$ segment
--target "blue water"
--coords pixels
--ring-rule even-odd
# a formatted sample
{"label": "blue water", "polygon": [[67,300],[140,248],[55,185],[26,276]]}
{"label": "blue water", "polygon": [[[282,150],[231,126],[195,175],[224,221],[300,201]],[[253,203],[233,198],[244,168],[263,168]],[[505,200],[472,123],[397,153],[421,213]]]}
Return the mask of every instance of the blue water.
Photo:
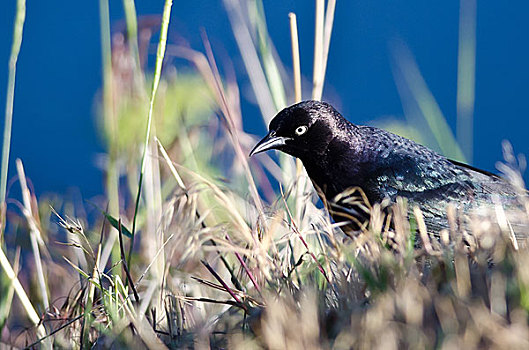
{"label": "blue water", "polygon": [[[49,192],[65,194],[72,188],[79,188],[84,198],[103,193],[102,173],[95,165],[96,156],[103,151],[101,140],[96,136],[95,97],[101,84],[101,64],[98,1],[57,1],[52,2],[28,1],[23,43],[19,61],[15,101],[10,178],[14,176],[14,158],[21,158],[38,194]],[[390,46],[397,41],[405,42],[414,55],[424,77],[451,126],[455,128],[459,1],[404,1],[338,0],[324,98],[337,104],[346,117],[356,123],[367,123],[380,117],[390,115],[404,120],[401,103],[392,75]],[[529,2],[519,0],[507,2],[488,1],[478,3],[477,24],[477,57],[474,147],[474,165],[489,170],[495,171],[495,162],[501,159],[501,139],[511,140],[516,152],[528,153],[529,149],[527,133],[529,114],[529,68],[528,22]],[[197,0],[174,3],[169,38],[184,37],[196,48],[201,49],[200,28],[205,28],[217,54],[231,57],[238,72],[243,72],[243,66],[221,0]],[[284,62],[290,67],[290,43],[287,14],[291,11],[297,12],[300,35],[303,73],[310,78],[312,62],[314,2],[305,0],[291,1],[265,1],[269,31]],[[0,109],[3,120],[7,79],[7,67],[15,9],[13,0],[3,4],[0,14]],[[256,108],[248,103],[243,103],[247,131],[259,134],[265,133]],[[162,14],[163,1],[137,1],[138,14]],[[120,0],[111,5],[111,18],[114,24],[124,18]],[[241,87],[249,86],[243,73],[238,75]]]}

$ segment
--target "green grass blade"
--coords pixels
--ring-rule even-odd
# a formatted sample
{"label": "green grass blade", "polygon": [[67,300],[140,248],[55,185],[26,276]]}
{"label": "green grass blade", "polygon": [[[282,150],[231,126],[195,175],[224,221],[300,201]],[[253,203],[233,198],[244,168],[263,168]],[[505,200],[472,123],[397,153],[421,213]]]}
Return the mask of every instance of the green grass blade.
{"label": "green grass blade", "polygon": [[133,235],[132,234],[123,224],[120,225],[118,220],[109,214],[105,212],[103,212],[103,213],[105,217],[108,221],[115,229],[119,231],[120,227],[121,229],[123,234],[129,238],[132,238]]}
{"label": "green grass blade", "polygon": [[271,42],[266,23],[264,8],[262,1],[256,1],[256,13],[254,26],[257,30],[259,50],[262,59],[262,63],[275,106],[276,110],[280,110],[286,107],[286,96],[284,86],[277,63],[272,52]]}
{"label": "green grass blade", "polygon": [[158,45],[155,67],[155,73],[153,79],[149,107],[146,133],[145,136],[143,152],[141,160],[141,168],[137,193],[136,197],[134,215],[133,219],[132,234],[127,264],[130,266],[130,259],[133,248],[137,217],[142,186],[143,178],[145,170],[145,160],[149,142],[152,122],[152,115],[154,107],[154,102],[161,75],[161,70],[165,53],[167,39],[167,35],[172,5],[172,0],[166,0],[165,2],[162,21],[160,37]]}
{"label": "green grass blade", "polygon": [[[2,155],[0,181],[0,205],[2,209],[5,204],[9,157],[10,151],[11,136],[13,109],[16,74],[16,66],[22,42],[24,22],[25,22],[26,10],[26,5],[25,0],[17,0],[17,8],[14,26],[13,40],[9,62],[8,84],[7,89],[6,105],[3,140]],[[2,235],[0,232],[0,241],[2,241]],[[3,224],[0,231],[3,232]]]}
{"label": "green grass blade", "polygon": [[[108,0],[99,0],[101,55],[103,71],[103,81],[102,112],[105,129],[108,130],[111,137],[117,137],[118,130],[117,117],[114,112],[114,93],[113,88],[114,84],[112,66],[112,50],[111,45],[110,22],[109,5]],[[118,162],[118,149],[115,143],[109,142],[109,157],[106,172],[105,188],[108,202],[108,212],[112,215],[119,216],[119,210],[120,206],[119,199],[119,182],[120,172]],[[111,230],[108,241],[106,244],[109,248],[105,252],[102,260],[106,261],[111,254],[114,261],[118,261],[119,251],[114,244],[117,238],[117,230]]]}
{"label": "green grass blade", "polygon": [[135,80],[134,82],[138,91],[144,96],[144,80],[142,74],[141,68],[139,51],[138,44],[138,30],[136,9],[134,0],[123,0],[123,5],[125,13],[127,29],[127,33],[128,43],[130,50],[130,55],[134,62],[134,72]]}
{"label": "green grass blade", "polygon": [[429,89],[422,75],[416,62],[408,48],[402,45],[395,47],[395,52],[397,71],[401,76],[396,78],[403,80],[422,115],[426,124],[431,131],[443,155],[461,161],[466,161],[463,153],[460,148],[452,131],[441,109],[432,93]]}
{"label": "green grass blade", "polygon": [[270,121],[277,111],[264,70],[259,58],[252,36],[248,27],[247,18],[248,14],[244,12],[240,3],[238,0],[222,0],[225,6],[231,23],[233,33],[235,38],[253,90],[265,124],[268,125]]}
{"label": "green grass blade", "polygon": [[476,52],[476,10],[477,5],[476,0],[461,0],[460,8],[459,31],[458,68],[457,93],[457,141],[464,151],[467,162],[471,162],[473,155],[473,119],[475,95],[475,74]]}

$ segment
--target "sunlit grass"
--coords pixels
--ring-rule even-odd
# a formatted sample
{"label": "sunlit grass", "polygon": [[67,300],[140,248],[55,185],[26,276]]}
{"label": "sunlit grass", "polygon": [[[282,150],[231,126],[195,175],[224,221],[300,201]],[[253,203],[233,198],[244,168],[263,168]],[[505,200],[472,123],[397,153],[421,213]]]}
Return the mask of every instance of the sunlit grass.
{"label": "sunlit grass", "polygon": [[[419,208],[408,208],[405,201],[369,205],[372,220],[363,232],[348,238],[330,219],[303,171],[285,156],[277,161],[266,154],[249,160],[247,156],[256,139],[245,132],[238,85],[222,76],[209,41],[204,34],[204,50],[168,45],[166,56],[187,59],[194,69],[161,64],[166,31],[160,37],[154,75],[139,65],[139,47],[132,38],[152,30],[137,25],[133,1],[124,1],[130,45],[123,38],[124,33],[114,33],[112,47],[107,2],[100,0],[101,10],[104,78],[99,111],[100,134],[106,146],[106,194],[92,203],[74,203],[56,200],[52,211],[43,199],[38,203],[26,185],[21,161],[19,179],[24,195],[19,205],[25,215],[15,219],[9,228],[30,238],[34,266],[23,260],[24,270],[17,272],[16,242],[11,242],[0,257],[6,275],[0,275],[6,291],[0,297],[7,321],[0,324],[2,342],[19,346],[39,346],[45,334],[50,345],[62,348],[114,347],[179,348],[184,347],[253,348],[459,348],[528,347],[529,277],[526,268],[529,258],[525,241],[514,239],[505,219],[507,211],[499,206],[481,220],[448,210],[449,226],[434,238],[424,224]],[[291,15],[294,79],[280,76],[282,64],[274,53],[260,0],[244,6],[237,0],[224,0],[232,26],[263,120],[267,123],[277,110],[302,97],[295,17]],[[449,155],[461,159],[462,152],[410,54],[397,64],[401,77],[424,115],[424,124],[394,124],[396,130],[413,138],[425,124],[435,136],[436,145]],[[317,0],[312,97],[319,99],[322,95],[336,2]],[[519,161],[506,146],[506,164],[501,168],[510,180],[520,182]],[[520,222],[527,224],[526,201],[521,196]],[[457,225],[465,219],[472,226],[472,236]],[[169,0],[164,11],[164,29],[169,25]],[[90,210],[97,212],[95,221],[86,219]],[[136,246],[129,248],[131,234],[136,234]],[[20,275],[28,295],[15,275]],[[29,328],[21,331],[18,325],[27,324]]]}

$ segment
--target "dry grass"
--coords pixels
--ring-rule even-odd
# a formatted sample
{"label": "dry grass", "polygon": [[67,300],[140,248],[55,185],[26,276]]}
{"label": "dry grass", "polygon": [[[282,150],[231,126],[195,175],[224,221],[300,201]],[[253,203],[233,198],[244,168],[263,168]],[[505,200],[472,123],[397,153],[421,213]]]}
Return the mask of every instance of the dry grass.
{"label": "dry grass", "polygon": [[[510,229],[512,209],[497,206],[477,217],[448,208],[449,226],[435,238],[424,224],[419,208],[407,208],[405,201],[364,206],[371,219],[362,232],[349,237],[329,219],[303,171],[287,158],[276,159],[266,155],[250,160],[246,157],[256,138],[244,132],[238,88],[233,79],[222,77],[206,37],[205,54],[187,47],[168,46],[167,56],[187,59],[195,68],[187,70],[166,66],[152,110],[152,132],[157,137],[147,138],[141,195],[137,211],[136,240],[129,265],[126,258],[134,213],[147,109],[147,75],[134,58],[121,33],[115,33],[101,109],[101,131],[107,145],[107,197],[96,201],[95,215],[87,206],[60,200],[39,201],[19,177],[24,193],[21,216],[8,210],[10,237],[17,231],[21,241],[31,242],[33,254],[25,259],[19,277],[40,320],[31,319],[16,297],[5,323],[0,323],[3,346],[78,348],[92,347],[201,348],[500,348],[529,346],[529,275],[527,271],[529,252],[524,240],[515,239]],[[234,0],[226,0],[229,11],[256,11],[251,17],[229,12],[242,49],[254,46],[246,64],[255,64],[252,85],[267,89],[258,99],[262,111],[280,109],[281,93],[273,85],[287,80],[274,57],[272,42],[257,46],[257,37],[268,40],[260,7],[246,7]],[[314,79],[314,95],[322,93],[335,2],[329,1],[326,14],[318,13],[316,55],[322,55]],[[524,186],[516,169],[523,166],[506,147],[506,164],[501,168],[510,180]],[[11,283],[1,275],[0,306],[10,305],[13,294]],[[520,226],[529,226],[524,195],[516,219]],[[342,201],[363,201],[360,191],[343,194]],[[6,246],[12,262],[18,242],[8,240]],[[138,26],[139,39],[145,40],[153,28]],[[467,222],[473,233],[466,232],[460,222]],[[48,344],[41,342],[45,332]],[[320,12],[324,1],[318,1]]]}

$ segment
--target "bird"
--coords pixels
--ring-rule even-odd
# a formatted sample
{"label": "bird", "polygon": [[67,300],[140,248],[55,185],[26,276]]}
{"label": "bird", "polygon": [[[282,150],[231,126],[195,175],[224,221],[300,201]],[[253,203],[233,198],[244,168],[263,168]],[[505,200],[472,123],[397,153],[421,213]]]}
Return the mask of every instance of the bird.
{"label": "bird", "polygon": [[[497,175],[448,158],[414,141],[375,127],[357,125],[348,121],[329,103],[311,100],[307,100],[283,109],[270,121],[268,134],[250,151],[250,157],[258,153],[274,149],[300,159],[309,177],[323,202],[328,204],[329,211],[335,222],[343,223],[347,221],[353,232],[366,228],[370,220],[369,205],[386,201],[395,203],[398,197],[406,198],[409,208],[419,206],[428,229],[438,238],[441,230],[449,227],[446,212],[448,204],[453,203],[457,209],[467,213],[483,206],[493,207],[496,202],[509,206],[518,203],[520,190],[505,179]],[[346,194],[355,192],[366,201],[352,199]]]}

